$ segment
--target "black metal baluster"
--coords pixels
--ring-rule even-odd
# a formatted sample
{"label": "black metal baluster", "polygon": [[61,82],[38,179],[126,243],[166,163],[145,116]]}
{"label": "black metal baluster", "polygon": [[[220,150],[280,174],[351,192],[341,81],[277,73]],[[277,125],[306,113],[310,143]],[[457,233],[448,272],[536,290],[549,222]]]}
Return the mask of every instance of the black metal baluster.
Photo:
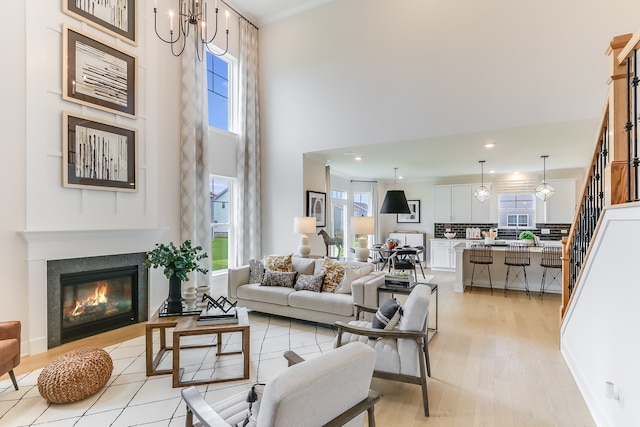
{"label": "black metal baluster", "polygon": [[[633,125],[633,154],[632,165],[629,167],[633,167],[633,192],[635,201],[639,200],[638,175],[638,168],[640,161],[638,157],[638,134],[637,125]],[[633,54],[633,73],[632,84],[633,88],[632,105],[634,122],[637,123],[638,111],[637,107],[638,101],[637,92],[639,79],[637,72],[637,49],[634,49]],[[631,116],[629,120],[631,123]]]}

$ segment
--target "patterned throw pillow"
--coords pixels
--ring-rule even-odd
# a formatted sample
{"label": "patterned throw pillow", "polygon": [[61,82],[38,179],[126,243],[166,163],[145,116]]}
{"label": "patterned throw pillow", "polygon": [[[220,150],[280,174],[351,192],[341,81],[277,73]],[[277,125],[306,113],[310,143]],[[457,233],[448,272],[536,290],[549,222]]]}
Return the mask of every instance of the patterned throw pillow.
{"label": "patterned throw pillow", "polygon": [[276,271],[289,272],[293,272],[292,258],[292,254],[282,256],[276,255],[270,255],[265,257],[264,261],[264,265],[267,270]]}
{"label": "patterned throw pillow", "polygon": [[298,274],[294,288],[296,291],[303,290],[307,290],[317,292],[321,292],[325,277],[324,275],[320,275],[316,276],[312,275]]}
{"label": "patterned throw pillow", "polygon": [[265,268],[262,260],[254,259],[249,259],[250,274],[249,279],[249,283],[261,283],[264,276]]}
{"label": "patterned throw pillow", "polygon": [[266,270],[261,285],[262,286],[279,286],[293,288],[295,283],[297,272],[284,272],[272,271]]}
{"label": "patterned throw pillow", "polygon": [[340,285],[343,279],[345,272],[345,268],[342,264],[335,260],[325,257],[322,262],[320,270],[320,274],[324,274],[325,276],[322,292],[329,292],[334,293],[335,291]]}
{"label": "patterned throw pillow", "polygon": [[394,328],[398,322],[402,313],[402,308],[394,297],[385,301],[379,308],[372,321],[372,326],[373,328],[389,330]]}

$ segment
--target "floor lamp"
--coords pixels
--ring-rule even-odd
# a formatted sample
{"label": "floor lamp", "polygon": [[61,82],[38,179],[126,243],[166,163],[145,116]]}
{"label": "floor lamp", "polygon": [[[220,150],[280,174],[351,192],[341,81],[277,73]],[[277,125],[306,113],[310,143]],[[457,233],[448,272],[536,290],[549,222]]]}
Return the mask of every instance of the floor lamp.
{"label": "floor lamp", "polygon": [[351,217],[351,224],[352,232],[356,235],[361,235],[358,239],[358,247],[355,251],[357,260],[363,262],[367,262],[370,252],[367,246],[367,235],[374,234],[374,217]]}
{"label": "floor lamp", "polygon": [[310,233],[315,233],[316,227],[316,217],[294,217],[294,232],[301,234],[300,246],[299,246],[298,250],[301,257],[305,258],[309,257],[311,251],[307,234]]}

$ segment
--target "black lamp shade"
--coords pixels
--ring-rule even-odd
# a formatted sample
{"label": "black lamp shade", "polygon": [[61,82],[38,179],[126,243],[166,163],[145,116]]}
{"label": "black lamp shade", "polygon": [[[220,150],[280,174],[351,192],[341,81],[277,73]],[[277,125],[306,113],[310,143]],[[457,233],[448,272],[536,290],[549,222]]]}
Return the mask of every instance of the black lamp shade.
{"label": "black lamp shade", "polygon": [[411,212],[405,194],[403,190],[389,190],[386,194],[380,212],[382,214],[410,214]]}

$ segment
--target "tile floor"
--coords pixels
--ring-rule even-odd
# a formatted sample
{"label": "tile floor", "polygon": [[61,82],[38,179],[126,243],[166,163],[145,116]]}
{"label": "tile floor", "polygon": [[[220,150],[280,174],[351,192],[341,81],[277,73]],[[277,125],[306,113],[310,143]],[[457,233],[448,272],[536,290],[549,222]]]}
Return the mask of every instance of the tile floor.
{"label": "tile floor", "polygon": [[[171,388],[171,375],[146,377],[144,336],[106,348],[114,361],[114,370],[108,385],[93,396],[78,402],[67,404],[50,404],[40,396],[37,386],[38,370],[17,377],[19,390],[14,389],[9,379],[0,382],[0,426],[91,427],[114,426],[185,426],[185,409],[180,396],[180,388]],[[288,366],[282,355],[285,350],[292,350],[309,359],[332,348],[335,332],[332,327],[251,312],[251,366],[250,380],[229,382],[198,386],[208,401],[215,401],[240,391],[257,380],[263,382]],[[242,356],[224,356],[216,361],[215,347],[183,350],[181,361],[185,378],[202,377],[223,377],[229,371],[236,375],[242,372]],[[226,334],[222,339],[226,350],[240,347],[241,334]],[[163,360],[160,367],[170,367],[170,352]],[[215,336],[197,336],[193,340],[215,339]]]}

